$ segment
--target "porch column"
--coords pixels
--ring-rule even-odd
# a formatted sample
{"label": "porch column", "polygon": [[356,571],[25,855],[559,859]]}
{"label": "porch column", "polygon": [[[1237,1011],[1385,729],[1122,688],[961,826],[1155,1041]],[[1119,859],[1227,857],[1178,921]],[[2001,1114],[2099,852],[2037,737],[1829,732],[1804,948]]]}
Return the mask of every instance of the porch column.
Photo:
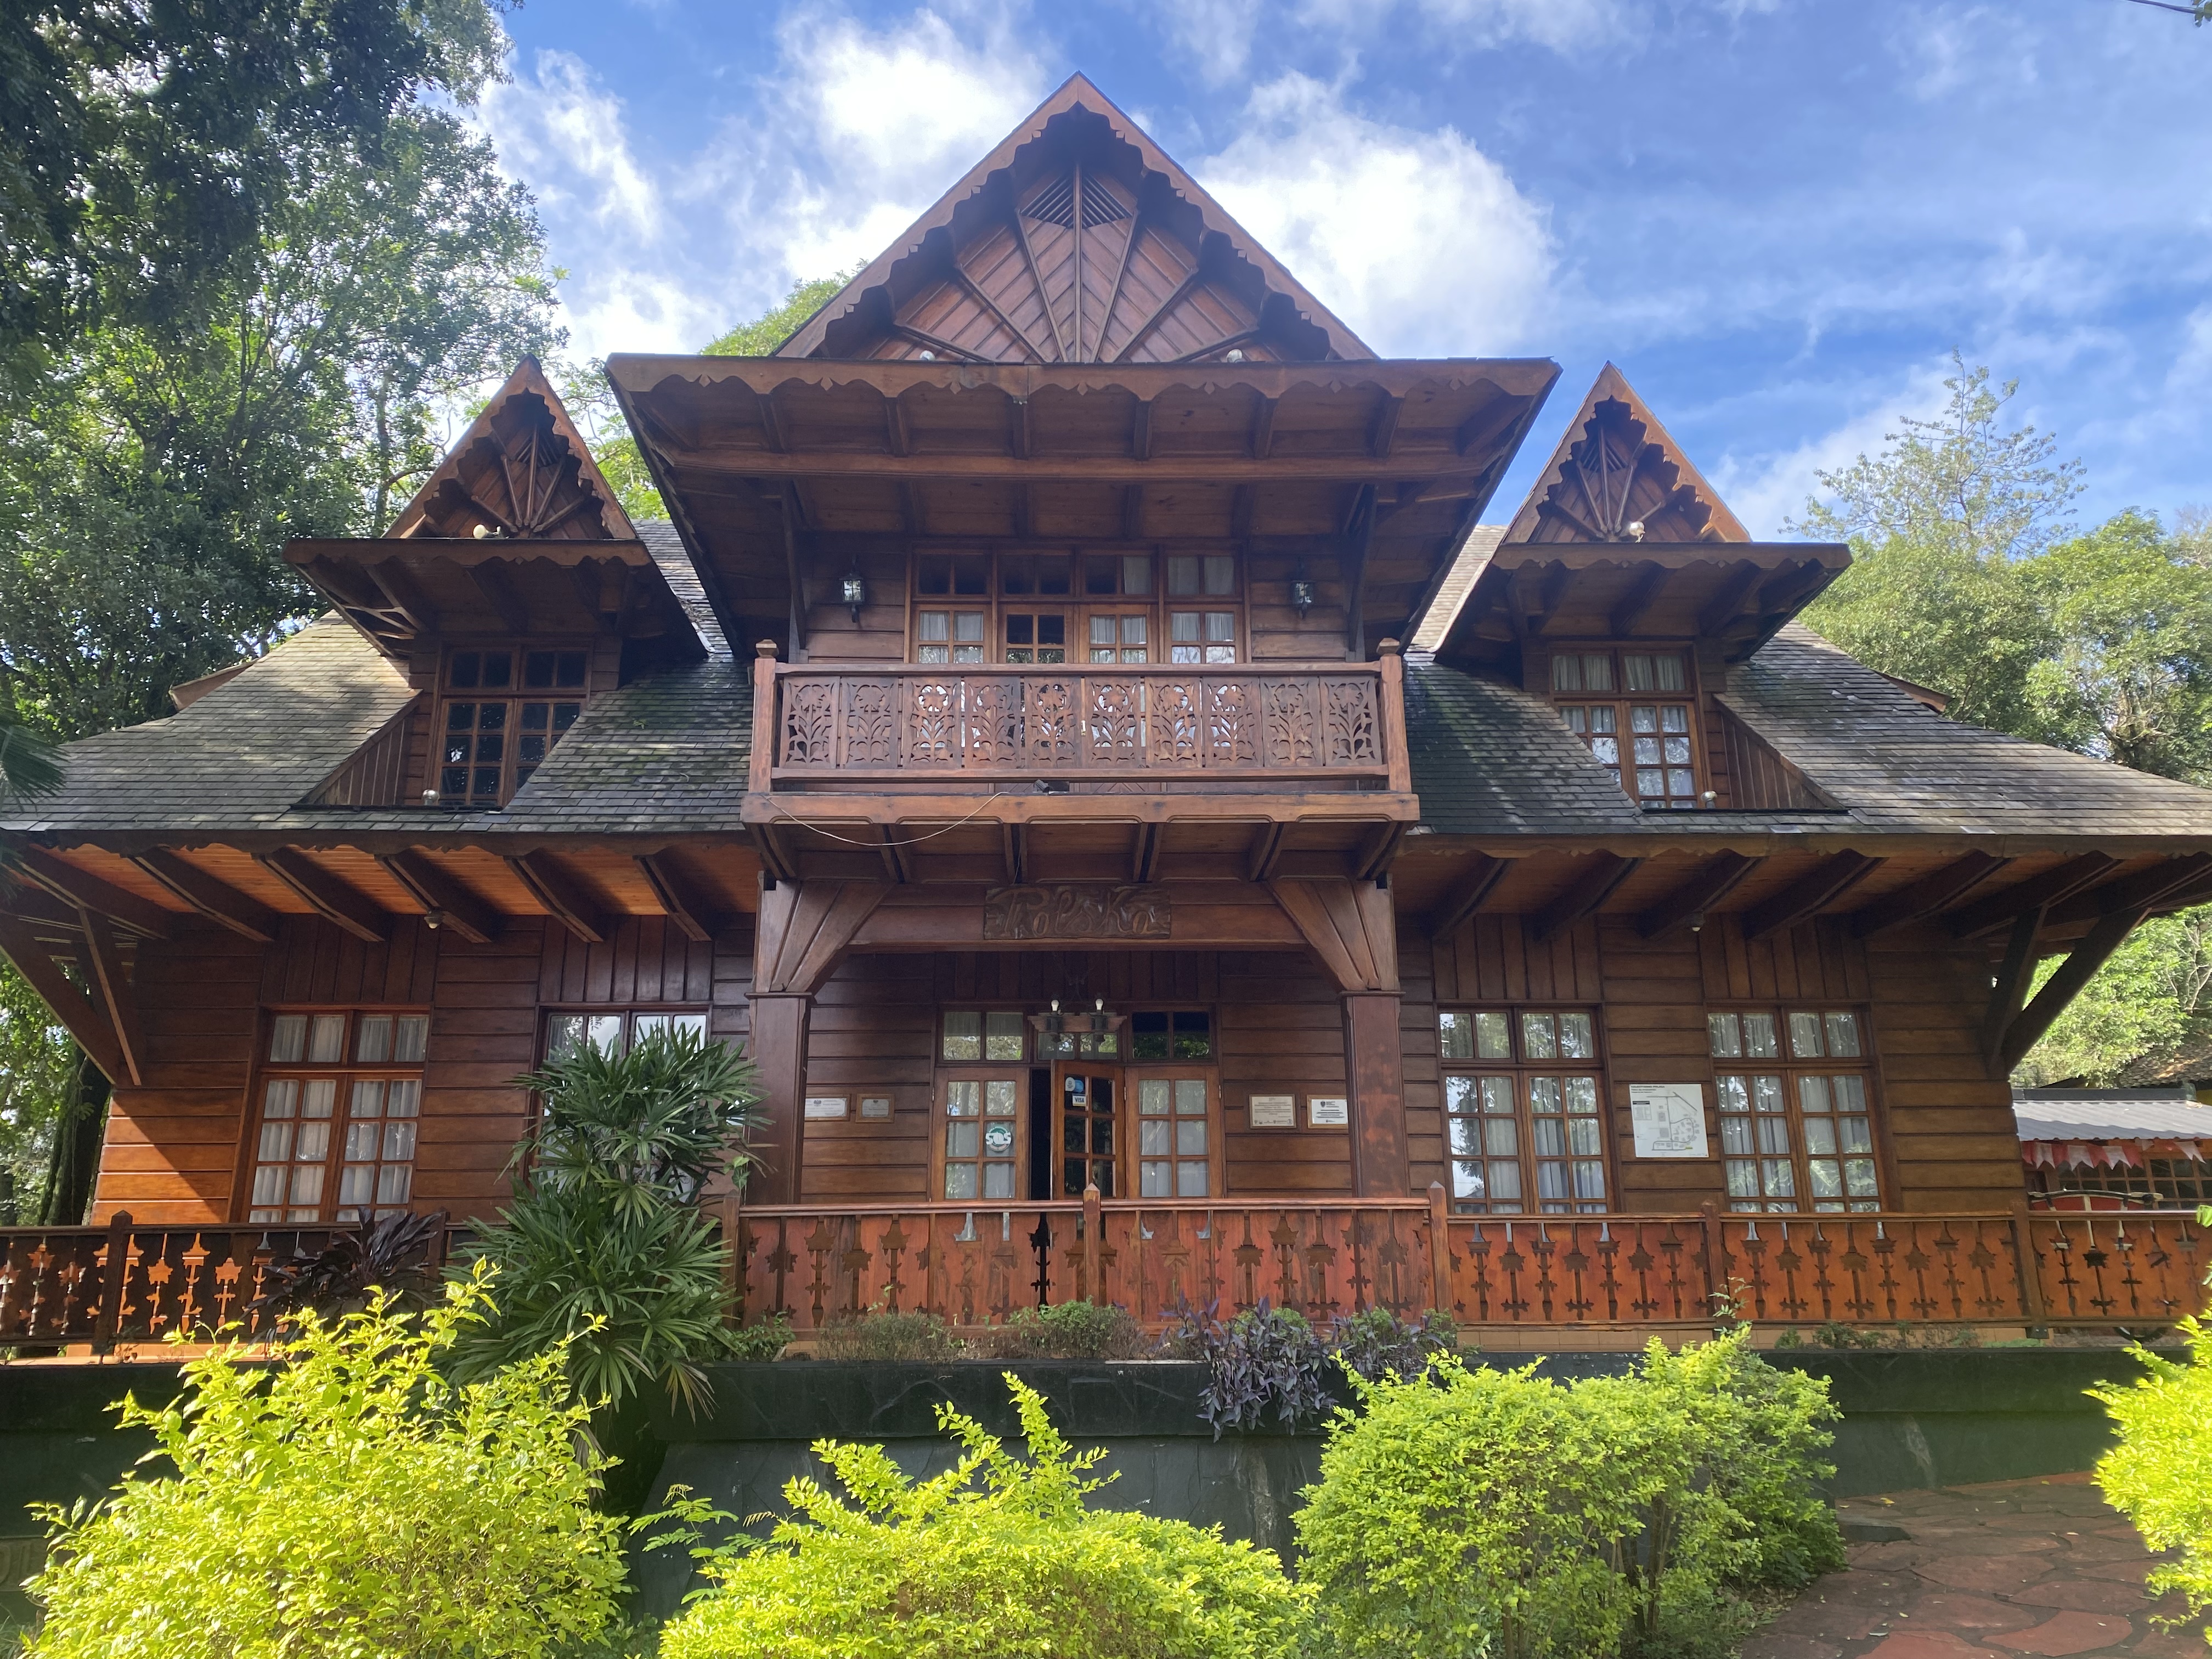
{"label": "porch column", "polygon": [[748,1053],[757,1071],[767,1122],[752,1145],[760,1160],[743,1189],[744,1202],[765,1206],[794,1204],[800,1200],[804,1133],[803,1111],[808,1031],[813,998],[809,994],[762,993],[750,999],[750,1036]]}
{"label": "porch column", "polygon": [[1344,994],[1342,1001],[1347,1085],[1351,1098],[1352,1171],[1355,1192],[1361,1197],[1405,1197],[1410,1193],[1410,1164],[1405,1121],[1403,1051],[1400,1026],[1401,997],[1397,992],[1362,992]]}

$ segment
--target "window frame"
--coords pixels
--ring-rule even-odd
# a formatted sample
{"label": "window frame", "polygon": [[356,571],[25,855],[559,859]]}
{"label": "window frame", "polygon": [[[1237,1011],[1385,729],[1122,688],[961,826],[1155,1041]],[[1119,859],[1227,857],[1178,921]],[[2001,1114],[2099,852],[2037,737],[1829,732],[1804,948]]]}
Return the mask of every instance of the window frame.
{"label": "window frame", "polygon": [[[1134,1187],[1121,1197],[1143,1204],[1182,1201],[1219,1202],[1224,1196],[1224,1115],[1218,1061],[1135,1061],[1123,1066],[1122,1085],[1129,1104],[1121,1132],[1124,1144],[1116,1162]],[[1146,1153],[1144,1128],[1149,1116],[1142,1110],[1146,1083],[1167,1085],[1170,1109],[1164,1117],[1172,1132],[1166,1156]],[[1200,1082],[1206,1092],[1202,1118],[1184,1114],[1176,1085],[1190,1082]],[[1146,1164],[1167,1162],[1171,1191],[1164,1194],[1146,1194],[1144,1190]],[[1194,1157],[1180,1150],[1181,1126],[1188,1121],[1204,1122],[1206,1146],[1203,1152]],[[1202,1161],[1206,1167],[1206,1191],[1202,1194],[1184,1194],[1181,1180],[1182,1169]],[[1055,1115],[1061,1098],[1055,1086]],[[1163,1115],[1152,1114],[1149,1121],[1161,1121]]]}
{"label": "window frame", "polygon": [[[1676,811],[1701,809],[1713,789],[1710,754],[1703,726],[1704,700],[1694,642],[1687,641],[1559,641],[1549,647],[1543,659],[1541,692],[1588,750],[1592,735],[1571,726],[1567,709],[1609,707],[1617,728],[1612,734],[1629,757],[1614,769],[1624,793],[1642,809]],[[1632,729],[1632,708],[1647,702],[1652,707],[1678,702],[1686,708],[1692,785],[1689,795],[1678,798],[1668,792],[1653,798],[1631,785],[1638,769],[1630,749],[1637,734]],[[1683,665],[1684,688],[1678,691],[1632,692],[1627,689],[1626,659],[1632,656],[1675,656]],[[1557,664],[1563,659],[1583,659],[1601,654],[1609,656],[1613,689],[1601,692],[1559,689]],[[1662,731],[1654,734],[1662,739],[1672,734]],[[1673,769],[1662,759],[1661,772]]]}
{"label": "window frame", "polygon": [[[439,805],[478,810],[502,810],[534,771],[541,767],[587,707],[592,691],[593,641],[556,639],[528,641],[447,642],[439,653],[430,738],[429,775],[423,787],[436,791]],[[446,754],[453,707],[465,704],[477,710],[492,702],[503,705],[501,754],[496,764],[500,774],[495,803],[478,796],[473,775],[485,769],[475,758],[476,742],[486,734],[480,711],[472,717],[471,760],[459,766],[449,763]],[[456,664],[462,657],[503,652],[511,658],[508,684],[501,689],[458,687],[453,684]],[[522,770],[526,704],[546,703],[545,752]],[[555,656],[556,684],[533,691],[525,684],[529,657],[535,653]],[[559,657],[575,654],[582,658],[582,681],[573,688],[558,684]],[[457,797],[446,788],[449,774],[456,770],[470,774],[471,787]],[[557,706],[573,702],[577,707],[567,723],[556,726]]]}
{"label": "window frame", "polygon": [[[908,550],[904,660],[908,665],[954,669],[993,666],[1097,672],[1129,667],[1221,667],[1250,665],[1250,554],[1241,545],[1209,543],[1063,544],[1028,543],[1006,546],[925,548],[917,544]],[[1012,662],[1009,653],[1022,648],[1007,643],[1007,617],[1058,611],[1066,617],[1062,660],[1055,664]],[[1144,663],[1119,662],[1124,646],[1116,626],[1115,662],[1091,662],[1092,617],[1144,616]],[[1055,557],[1069,561],[1068,593],[1012,592],[1006,584],[1009,565]],[[1089,592],[1089,562],[1144,559],[1148,568],[1148,588],[1142,593],[1123,592],[1127,573],[1115,571],[1113,592]],[[1211,646],[1229,650],[1228,663],[1174,661],[1173,615],[1187,611],[1198,615],[1200,658]],[[955,614],[970,611],[981,616],[981,655],[966,662],[951,660],[958,631]],[[947,613],[945,641],[946,662],[923,662],[922,616],[938,611]],[[1171,595],[1168,591],[1170,560],[1198,559],[1198,592]],[[922,592],[924,560],[946,560],[952,567],[946,593]],[[1232,580],[1227,593],[1207,592],[1206,559],[1230,559]],[[959,593],[958,562],[980,560],[984,574],[981,592]],[[1209,615],[1230,617],[1230,639],[1208,639]]]}
{"label": "window frame", "polygon": [[[286,1004],[264,1006],[256,1022],[255,1048],[230,1208],[235,1224],[269,1227],[365,1225],[380,1215],[415,1212],[432,1008],[422,1004]],[[329,1133],[319,1164],[312,1166],[289,1153],[283,1159],[264,1159],[271,1082],[297,1081],[291,1124],[326,1121]],[[415,1085],[413,1112],[392,1114],[388,1087],[375,1116],[357,1121],[377,1127],[375,1158],[349,1158],[349,1129],[357,1127],[353,1113],[359,1083]],[[310,1206],[285,1200],[267,1206],[255,1203],[256,1178],[264,1168],[294,1169],[319,1166],[321,1176],[312,1218],[293,1213]],[[394,1022],[386,1052],[398,1042],[400,1019],[422,1020],[422,1054],[412,1060],[361,1060],[357,1056],[362,1020],[378,1018]],[[402,1166],[408,1171],[406,1194],[396,1202],[377,1202],[374,1190],[365,1206],[342,1204],[344,1171],[350,1166],[377,1170]],[[338,1059],[324,1062],[308,1058],[316,1019],[334,1017],[343,1021]],[[301,1059],[279,1060],[272,1056],[282,1020],[289,1017],[307,1020]],[[333,1087],[329,1117],[309,1120],[297,1109],[308,1083],[328,1081]],[[413,1125],[404,1158],[388,1155],[386,1130],[401,1122]],[[340,1219],[339,1212],[351,1207],[368,1213]]]}
{"label": "window frame", "polygon": [[[1619,1213],[1620,1187],[1602,1009],[1587,1002],[1462,1000],[1436,1007],[1439,1089],[1446,1183],[1451,1212],[1500,1220],[1542,1219],[1548,1216]],[[1455,1143],[1454,1121],[1502,1121],[1506,1115],[1482,1109],[1482,1079],[1510,1076],[1512,1080],[1516,1146],[1511,1153],[1470,1152]],[[1585,1015],[1590,1026],[1587,1057],[1531,1057],[1527,1054],[1526,1017]],[[1510,1156],[1518,1164],[1520,1209],[1494,1208],[1485,1170],[1485,1195],[1479,1199],[1462,1195],[1461,1164],[1502,1162]],[[1540,1147],[1537,1126],[1554,1121],[1554,1115],[1536,1110],[1534,1082],[1547,1079],[1561,1079],[1560,1152],[1550,1154]],[[1476,1016],[1498,1013],[1507,1019],[1508,1055],[1483,1055]],[[1542,1194],[1543,1164],[1563,1165],[1569,1189],[1565,1197],[1547,1201]],[[1583,1113],[1569,1107],[1565,1079],[1584,1078],[1590,1079],[1592,1109]],[[1470,1053],[1463,1057],[1448,1053],[1446,1021],[1466,1018]],[[1580,1166],[1595,1165],[1603,1191],[1595,1201],[1573,1191]],[[1454,1077],[1471,1079],[1476,1111],[1454,1110]],[[1577,1150],[1572,1126],[1577,1119],[1595,1124],[1594,1150]]]}
{"label": "window frame", "polygon": [[640,1018],[697,1018],[702,1037],[712,1040],[712,1006],[707,1003],[678,1001],[609,1004],[568,1003],[542,1005],[537,1051],[540,1066],[555,1058],[552,1043],[556,1023],[565,1018],[619,1019],[623,1024],[621,1041],[625,1049],[635,1038],[635,1021]]}
{"label": "window frame", "polygon": [[[1706,1006],[1709,1059],[1712,1070],[1717,1158],[1722,1178],[1721,1202],[1730,1213],[1809,1216],[1886,1212],[1888,1183],[1880,1102],[1881,1075],[1869,1007],[1851,999],[1794,999],[1762,1002],[1733,999]],[[1741,1196],[1730,1190],[1731,1164],[1766,1163],[1777,1155],[1760,1147],[1756,1125],[1778,1118],[1787,1126],[1794,1190],[1788,1206],[1765,1191],[1765,1172],[1753,1170],[1762,1191]],[[1835,1109],[1825,1114],[1804,1112],[1801,1078],[1855,1077],[1858,1081],[1867,1130],[1863,1150],[1845,1145],[1843,1121],[1863,1114]],[[1715,1021],[1762,1014],[1776,1020],[1774,1056],[1713,1054]],[[1850,1056],[1832,1055],[1826,1020],[1840,1014],[1854,1018],[1859,1054]],[[1794,1012],[1821,1020],[1822,1053],[1815,1057],[1798,1054],[1790,1018]],[[1765,1074],[1781,1078],[1782,1113],[1761,1113],[1752,1079]],[[1834,1160],[1844,1191],[1838,1196],[1814,1194],[1812,1162]],[[1808,1116],[1829,1119],[1838,1137],[1833,1152],[1810,1148],[1803,1121]],[[1743,1076],[1752,1109],[1747,1114],[1724,1111],[1723,1078]],[[1743,1120],[1754,1127],[1748,1150],[1732,1150],[1728,1144],[1730,1120]],[[1875,1188],[1871,1196],[1850,1193],[1850,1164],[1863,1161]],[[1740,1035],[1738,1047],[1747,1051],[1750,1040]],[[1832,1082],[1827,1092],[1832,1103],[1837,1097]]]}

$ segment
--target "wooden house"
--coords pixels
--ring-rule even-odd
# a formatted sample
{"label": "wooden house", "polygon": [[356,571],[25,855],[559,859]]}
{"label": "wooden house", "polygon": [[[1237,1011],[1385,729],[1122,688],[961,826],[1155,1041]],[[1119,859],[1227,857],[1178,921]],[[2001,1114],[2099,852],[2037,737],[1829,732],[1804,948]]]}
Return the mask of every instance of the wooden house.
{"label": "wooden house", "polygon": [[[1734,1281],[1766,1318],[2096,1322],[2194,1297],[2197,1242],[2178,1218],[2141,1218],[2119,1255],[2027,1215],[2007,1073],[2089,974],[2143,918],[2212,897],[2212,795],[1948,720],[1934,695],[1870,671],[1791,619],[1849,563],[1844,546],[1755,540],[1616,370],[1548,420],[1549,360],[1379,358],[1092,85],[1072,79],[769,357],[614,356],[607,371],[671,518],[632,523],[538,368],[520,368],[385,536],[285,548],[332,610],[243,670],[181,690],[174,717],[72,744],[67,793],[4,827],[28,875],[0,925],[4,948],[115,1082],[92,1232],[0,1272],[0,1341],[33,1316],[155,1329],[214,1304],[282,1242],[401,1207],[491,1213],[532,1102],[514,1080],[556,1044],[684,1020],[747,1046],[767,1100],[764,1167],[728,1213],[745,1316],[926,1304],[971,1325],[1042,1297],[1109,1296],[1151,1316],[1173,1301],[1448,1308],[1478,1326],[1693,1326]],[[1507,465],[1534,429],[1558,441],[1528,500],[1482,524]],[[2068,957],[2030,1000],[2039,958]]]}

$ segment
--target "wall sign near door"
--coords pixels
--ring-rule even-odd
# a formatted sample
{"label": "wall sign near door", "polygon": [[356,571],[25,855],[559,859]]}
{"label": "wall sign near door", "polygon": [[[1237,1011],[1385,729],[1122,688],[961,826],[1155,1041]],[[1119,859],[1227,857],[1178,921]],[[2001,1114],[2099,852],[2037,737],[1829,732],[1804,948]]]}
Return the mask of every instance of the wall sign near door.
{"label": "wall sign near door", "polygon": [[1639,1158],[1706,1158],[1709,1155],[1702,1083],[1636,1084],[1630,1086],[1635,1153]]}
{"label": "wall sign near door", "polygon": [[1344,1097],[1309,1097],[1308,1120],[1310,1127],[1349,1127],[1349,1102]]}
{"label": "wall sign near door", "polygon": [[1295,1128],[1297,1125],[1295,1097],[1287,1095],[1255,1095],[1249,1097],[1249,1127],[1253,1128]]}
{"label": "wall sign near door", "polygon": [[811,1095],[805,1097],[803,1116],[807,1120],[842,1120],[848,1115],[848,1097],[840,1095]]}

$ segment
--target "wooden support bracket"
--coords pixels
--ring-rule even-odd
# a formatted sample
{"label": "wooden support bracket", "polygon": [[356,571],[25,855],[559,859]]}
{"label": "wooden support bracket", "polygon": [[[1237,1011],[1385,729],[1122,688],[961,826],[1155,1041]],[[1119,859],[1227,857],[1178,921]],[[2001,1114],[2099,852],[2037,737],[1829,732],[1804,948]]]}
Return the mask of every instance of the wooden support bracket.
{"label": "wooden support bracket", "polygon": [[1885,860],[1849,850],[1833,854],[1785,889],[1744,911],[1741,920],[1743,936],[1747,941],[1758,939],[1810,918],[1876,871]]}
{"label": "wooden support bracket", "polygon": [[274,944],[281,924],[281,914],[166,848],[155,848],[133,856],[132,861],[181,901],[205,917],[258,944]]}
{"label": "wooden support bracket", "polygon": [[505,923],[502,915],[423,853],[412,849],[378,856],[380,864],[420,902],[431,926],[448,929],[473,944],[488,945],[498,937]]}
{"label": "wooden support bracket", "polygon": [[1702,863],[1671,891],[1640,915],[1636,924],[1641,938],[1655,939],[1696,921],[1762,866],[1764,859],[1725,851]]}
{"label": "wooden support bracket", "polygon": [[1957,902],[2008,866],[2011,860],[1978,851],[1968,853],[1917,882],[1865,905],[1850,916],[1852,933],[1860,939],[1870,939],[1885,931],[1932,915]]}
{"label": "wooden support bracket", "polygon": [[111,1083],[125,1082],[131,1075],[113,1033],[90,999],[65,975],[26,922],[15,915],[0,912],[0,949]]}
{"label": "wooden support bracket", "polygon": [[1444,938],[1477,912],[1485,899],[1510,867],[1509,860],[1477,852],[1425,919],[1425,930],[1433,939]]}
{"label": "wooden support bracket", "polygon": [[125,972],[118,949],[106,918],[81,907],[77,915],[88,945],[86,975],[94,993],[96,1006],[103,1011],[116,1040],[118,1055],[125,1076],[110,1079],[118,1085],[144,1085],[149,1057],[143,1027],[132,988]]}
{"label": "wooden support bracket", "polygon": [[604,945],[613,931],[613,923],[603,907],[551,856],[541,849],[507,859],[507,865],[547,911],[586,944]]}
{"label": "wooden support bracket", "polygon": [[774,891],[763,891],[757,925],[754,966],[756,994],[810,996],[831,974],[860,930],[892,889],[881,882],[779,882]]}
{"label": "wooden support bracket", "polygon": [[670,920],[693,942],[708,943],[713,939],[724,918],[719,909],[710,904],[696,885],[671,854],[638,854],[635,860]]}
{"label": "wooden support bracket", "polygon": [[2015,917],[2031,909],[2046,909],[2118,867],[2120,860],[2103,853],[2092,852],[1975,901],[1950,914],[1947,921],[1954,938],[1967,939],[2008,926]]}
{"label": "wooden support bracket", "polygon": [[1314,953],[1334,977],[1341,992],[1399,992],[1395,917],[1389,895],[1370,884],[1339,878],[1311,880],[1285,879],[1268,882],[1269,890]]}
{"label": "wooden support bracket", "polygon": [[168,938],[175,916],[161,906],[70,864],[42,848],[27,845],[17,848],[18,868],[33,883],[71,906],[91,910],[149,938]]}
{"label": "wooden support bracket", "polygon": [[2008,1074],[2063,1012],[2097,969],[2104,964],[2148,912],[2148,906],[2118,910],[2106,915],[2063,962],[2025,1008],[2009,1022],[1998,1048],[1994,1071],[2000,1076]]}
{"label": "wooden support bracket", "polygon": [[1595,911],[1611,894],[1640,866],[1644,860],[1601,852],[1595,854],[1561,892],[1529,918],[1530,936],[1538,941],[1547,939]]}
{"label": "wooden support bracket", "polygon": [[367,943],[385,944],[390,937],[391,915],[349,883],[317,866],[297,848],[282,848],[253,856],[329,922]]}

